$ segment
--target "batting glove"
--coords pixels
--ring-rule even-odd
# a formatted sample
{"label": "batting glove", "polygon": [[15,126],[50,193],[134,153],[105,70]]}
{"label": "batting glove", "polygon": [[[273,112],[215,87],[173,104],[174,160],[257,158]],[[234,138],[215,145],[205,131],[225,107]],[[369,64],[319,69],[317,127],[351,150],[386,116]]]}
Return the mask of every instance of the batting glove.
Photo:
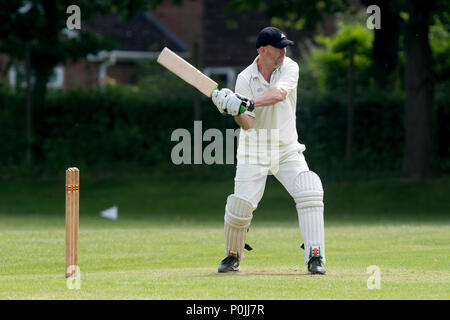
{"label": "batting glove", "polygon": [[212,100],[218,109],[220,113],[224,115],[227,114],[226,106],[225,105],[225,101],[226,97],[233,93],[230,89],[226,88],[224,88],[220,90],[214,90],[212,94]]}
{"label": "batting glove", "polygon": [[225,111],[229,114],[233,116],[237,116],[241,113],[240,110],[243,103],[243,99],[242,101],[237,94],[233,93],[226,96],[224,102]]}

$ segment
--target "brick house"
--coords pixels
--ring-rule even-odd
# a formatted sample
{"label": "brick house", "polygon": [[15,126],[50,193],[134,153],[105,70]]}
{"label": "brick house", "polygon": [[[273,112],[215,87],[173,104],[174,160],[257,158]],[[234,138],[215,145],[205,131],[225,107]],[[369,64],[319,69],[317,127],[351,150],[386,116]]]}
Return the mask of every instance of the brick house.
{"label": "brick house", "polygon": [[[82,31],[89,31],[101,37],[110,37],[116,44],[116,49],[109,51],[102,51],[94,55],[89,55],[85,58],[77,61],[68,61],[65,65],[56,66],[48,84],[49,87],[69,89],[76,87],[87,88],[101,86],[109,79],[121,83],[131,83],[135,81],[138,69],[138,60],[155,60],[161,50],[165,46],[169,46],[182,55],[187,57],[188,49],[184,42],[180,39],[149,13],[141,13],[128,22],[123,22],[116,15],[100,16],[89,21],[82,21],[81,26]],[[10,86],[16,86],[22,75],[23,67],[17,66],[9,69],[7,78]],[[77,32],[65,30],[68,37],[77,37]],[[4,54],[0,59],[0,63],[6,64],[7,59]]]}
{"label": "brick house", "polygon": [[[128,22],[123,22],[115,16],[101,16],[89,21],[82,21],[81,28],[92,32],[100,36],[113,38],[118,44],[117,49],[110,51],[103,51],[75,62],[70,60],[63,66],[57,67],[49,84],[50,87],[60,87],[67,89],[78,87],[86,88],[100,86],[109,80],[121,83],[133,83],[137,78],[139,60],[155,60],[162,48],[166,46],[178,53],[217,81],[220,86],[233,88],[237,73],[252,62],[257,53],[255,47],[256,35],[264,27],[270,25],[270,20],[261,13],[253,11],[246,12],[239,18],[225,14],[226,0],[205,0],[185,1],[180,5],[174,5],[171,0],[166,0],[153,11],[140,14]],[[297,31],[288,33],[288,37],[296,42],[295,46],[290,48],[289,55],[297,59],[301,57],[305,40],[312,37],[310,32]],[[17,70],[10,68],[8,75],[10,85],[14,85],[17,78]],[[326,33],[334,33],[334,25],[331,19],[324,24]]]}

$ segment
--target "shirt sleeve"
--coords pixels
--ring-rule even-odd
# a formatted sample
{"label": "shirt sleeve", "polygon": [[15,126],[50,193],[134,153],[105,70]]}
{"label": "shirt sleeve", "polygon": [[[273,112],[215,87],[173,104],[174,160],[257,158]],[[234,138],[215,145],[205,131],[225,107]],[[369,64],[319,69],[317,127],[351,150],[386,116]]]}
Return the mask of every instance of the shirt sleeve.
{"label": "shirt sleeve", "polygon": [[[242,74],[239,74],[236,81],[235,89],[235,93],[237,93],[245,97],[250,99],[254,99],[254,97],[251,90],[249,80],[245,78]],[[244,113],[249,115],[253,117],[255,117],[255,115],[254,111],[245,111]]]}
{"label": "shirt sleeve", "polygon": [[279,79],[274,86],[275,87],[281,88],[288,92],[292,90],[297,88],[299,76],[299,69],[298,64],[294,61],[289,61],[291,62],[287,64],[279,71],[281,71],[281,75]]}

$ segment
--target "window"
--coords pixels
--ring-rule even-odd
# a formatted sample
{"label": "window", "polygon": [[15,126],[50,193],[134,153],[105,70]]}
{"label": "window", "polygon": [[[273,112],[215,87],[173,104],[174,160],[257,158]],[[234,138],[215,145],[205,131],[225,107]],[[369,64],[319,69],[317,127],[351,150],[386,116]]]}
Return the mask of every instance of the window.
{"label": "window", "polygon": [[[26,87],[25,71],[23,66],[10,67],[8,76],[9,80],[9,85],[14,88],[18,86],[22,87],[22,88]],[[47,87],[52,88],[62,88],[64,84],[64,67],[59,66],[54,68],[52,73],[49,78],[47,85]],[[34,73],[31,77],[31,82],[34,83],[35,79]]]}
{"label": "window", "polygon": [[235,84],[237,75],[237,71],[236,68],[230,67],[208,67],[204,69],[204,74],[211,78],[218,83],[219,83],[219,87],[225,87],[230,89],[234,91]]}

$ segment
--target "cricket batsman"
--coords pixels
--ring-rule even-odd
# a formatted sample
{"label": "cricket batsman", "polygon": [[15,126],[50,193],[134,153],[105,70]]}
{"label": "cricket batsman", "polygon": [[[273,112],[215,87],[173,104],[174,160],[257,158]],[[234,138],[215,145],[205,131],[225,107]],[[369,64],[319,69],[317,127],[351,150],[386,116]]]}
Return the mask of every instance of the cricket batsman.
{"label": "cricket batsman", "polygon": [[[325,257],[323,188],[319,176],[309,169],[303,153],[306,146],[298,142],[296,123],[297,88],[299,76],[299,65],[286,55],[286,46],[295,44],[278,29],[274,27],[266,27],[259,32],[256,42],[257,56],[252,63],[238,75],[234,92],[226,88],[214,91],[212,97],[213,102],[221,113],[232,115],[241,129],[240,131],[234,189],[234,193],[228,196],[225,207],[224,223],[226,256],[221,262],[218,269],[219,272],[231,272],[239,270],[241,262],[244,258],[244,251],[247,233],[253,217],[253,213],[262,198],[268,174],[273,174],[289,193],[295,202],[298,215],[300,230],[304,243],[304,262],[310,274],[325,274]],[[240,114],[241,105],[246,106],[246,111]]]}

